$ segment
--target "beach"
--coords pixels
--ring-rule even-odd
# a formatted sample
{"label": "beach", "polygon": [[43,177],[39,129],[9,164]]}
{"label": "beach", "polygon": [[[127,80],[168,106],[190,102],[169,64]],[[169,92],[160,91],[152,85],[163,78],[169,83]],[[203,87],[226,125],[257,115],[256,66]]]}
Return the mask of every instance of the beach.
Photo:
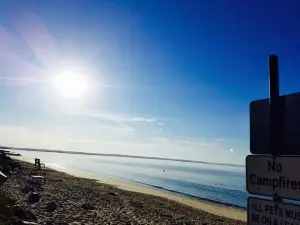
{"label": "beach", "polygon": [[14,216],[1,215],[0,220],[1,224],[13,224],[17,219],[30,220],[38,224],[143,224],[246,224],[246,215],[245,211],[212,203],[204,202],[157,190],[133,184],[106,178],[95,177],[81,173],[72,174],[47,169],[46,178],[46,183],[36,190],[40,196],[39,202],[33,204],[28,202],[29,193],[24,193],[24,188],[29,172],[34,165],[22,161],[24,175],[16,174],[11,175],[8,180],[1,188],[7,197],[13,199],[15,205],[29,211],[33,214],[32,218],[17,218]]}

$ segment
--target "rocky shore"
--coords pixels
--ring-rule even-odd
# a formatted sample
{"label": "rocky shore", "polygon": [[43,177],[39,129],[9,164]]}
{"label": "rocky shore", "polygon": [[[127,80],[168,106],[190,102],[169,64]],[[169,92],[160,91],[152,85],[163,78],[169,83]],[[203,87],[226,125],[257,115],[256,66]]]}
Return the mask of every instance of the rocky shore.
{"label": "rocky shore", "polygon": [[79,178],[60,172],[48,169],[46,172],[46,181],[44,185],[38,186],[28,182],[29,175],[34,165],[24,162],[19,162],[23,169],[10,172],[7,181],[0,188],[0,225],[25,224],[56,225],[67,225],[71,224],[75,225],[114,224],[122,224],[126,225],[143,224],[147,225],[154,224],[219,224],[242,225],[246,224],[245,222],[229,219],[195,209],[167,199],[153,196],[119,189],[113,186],[97,182],[96,180]]}

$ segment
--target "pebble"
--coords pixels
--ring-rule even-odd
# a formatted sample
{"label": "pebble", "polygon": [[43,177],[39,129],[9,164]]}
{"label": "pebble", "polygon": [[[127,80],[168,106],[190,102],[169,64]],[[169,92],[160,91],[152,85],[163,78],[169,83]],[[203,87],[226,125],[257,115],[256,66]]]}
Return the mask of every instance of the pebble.
{"label": "pebble", "polygon": [[40,197],[39,193],[35,192],[32,192],[29,197],[28,199],[30,203],[35,204],[33,203],[38,203],[40,201]]}
{"label": "pebble", "polygon": [[51,202],[49,203],[48,203],[46,208],[48,212],[52,212],[56,210],[57,208],[57,206],[56,202]]}
{"label": "pebble", "polygon": [[89,203],[85,203],[81,205],[82,208],[86,210],[93,210],[96,208],[94,206]]}

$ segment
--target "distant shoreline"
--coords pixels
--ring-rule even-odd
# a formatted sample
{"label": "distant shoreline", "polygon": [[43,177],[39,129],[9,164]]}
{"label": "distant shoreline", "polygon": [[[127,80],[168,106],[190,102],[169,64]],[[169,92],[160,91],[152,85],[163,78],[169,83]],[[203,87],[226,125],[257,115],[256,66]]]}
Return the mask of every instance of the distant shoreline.
{"label": "distant shoreline", "polygon": [[194,160],[180,159],[172,158],[156,157],[140,156],[130,155],[116,154],[96,153],[87,152],[71,151],[56,150],[46,149],[23,148],[10,147],[4,146],[0,146],[0,148],[12,150],[22,151],[41,152],[59,153],[64,154],[69,154],[86,155],[95,156],[112,157],[131,158],[146,159],[151,160],[172,161],[180,162],[195,163],[201,164],[218,165],[222,166],[241,167],[245,167],[245,165],[237,164],[223,163],[209,162]]}

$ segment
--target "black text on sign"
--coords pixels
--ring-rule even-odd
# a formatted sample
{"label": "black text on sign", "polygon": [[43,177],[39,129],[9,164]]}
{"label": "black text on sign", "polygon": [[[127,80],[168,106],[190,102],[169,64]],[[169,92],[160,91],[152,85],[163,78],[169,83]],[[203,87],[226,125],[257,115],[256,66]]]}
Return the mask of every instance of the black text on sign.
{"label": "black text on sign", "polygon": [[300,206],[291,205],[282,203],[278,203],[271,201],[254,198],[250,197],[248,200],[248,224],[251,225],[300,225]]}

